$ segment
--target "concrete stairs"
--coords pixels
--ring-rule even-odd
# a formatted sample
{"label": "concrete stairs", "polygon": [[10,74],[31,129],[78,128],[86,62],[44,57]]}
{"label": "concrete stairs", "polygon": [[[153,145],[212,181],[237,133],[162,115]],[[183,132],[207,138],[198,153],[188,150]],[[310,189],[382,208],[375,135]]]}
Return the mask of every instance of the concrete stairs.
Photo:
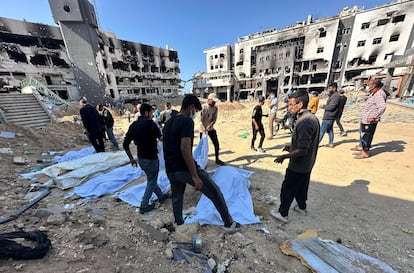
{"label": "concrete stairs", "polygon": [[29,128],[38,128],[47,127],[51,120],[48,114],[42,106],[38,101],[33,94],[11,93],[0,93],[0,105],[1,111],[3,115],[3,119],[6,123],[10,123],[18,125]]}

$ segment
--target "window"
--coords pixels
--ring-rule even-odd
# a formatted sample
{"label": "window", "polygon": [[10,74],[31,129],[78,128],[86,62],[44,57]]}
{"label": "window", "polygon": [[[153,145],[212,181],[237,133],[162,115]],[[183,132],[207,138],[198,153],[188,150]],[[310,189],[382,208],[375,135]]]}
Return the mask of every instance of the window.
{"label": "window", "polygon": [[361,28],[362,29],[368,29],[370,25],[370,22],[364,22],[366,23],[362,23]]}
{"label": "window", "polygon": [[361,47],[365,46],[365,44],[366,40],[360,40],[362,41],[358,41],[357,46],[357,47]]}
{"label": "window", "polygon": [[400,34],[393,34],[395,35],[391,35],[389,41],[390,42],[398,41],[399,39]]}
{"label": "window", "polygon": [[382,40],[382,38],[380,37],[378,38],[374,38],[372,44],[376,45],[374,44],[380,44]]}
{"label": "window", "polygon": [[389,21],[389,19],[387,18],[383,19],[378,20],[377,26],[379,26],[387,24]]}
{"label": "window", "polygon": [[317,49],[317,53],[322,53],[324,51],[324,47],[320,47]]}
{"label": "window", "polygon": [[389,54],[385,54],[384,60],[391,60],[393,55],[395,54],[393,53],[387,53]]}
{"label": "window", "polygon": [[405,19],[405,14],[402,15],[394,16],[392,20],[392,23],[403,22]]}
{"label": "window", "polygon": [[370,55],[368,60],[371,65],[374,65],[377,58],[377,55]]}

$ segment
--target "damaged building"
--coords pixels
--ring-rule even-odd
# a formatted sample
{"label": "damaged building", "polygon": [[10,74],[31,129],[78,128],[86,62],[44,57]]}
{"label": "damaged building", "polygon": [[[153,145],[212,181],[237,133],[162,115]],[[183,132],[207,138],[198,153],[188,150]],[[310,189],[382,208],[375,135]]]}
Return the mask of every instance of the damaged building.
{"label": "damaged building", "polygon": [[48,90],[66,100],[77,100],[81,97],[85,96],[94,104],[108,101],[114,103],[120,101],[140,99],[151,96],[172,96],[177,95],[180,81],[179,76],[179,60],[177,51],[167,48],[161,48],[119,39],[114,34],[100,29],[97,22],[93,5],[86,0],[50,0],[49,2],[55,21],[59,27],[5,18],[0,17],[0,91],[5,92],[13,90],[19,91],[27,85],[36,86],[41,86],[42,90]]}
{"label": "damaged building", "polygon": [[388,88],[393,88],[401,89],[400,94],[404,94],[402,81],[409,82],[412,77],[412,66],[404,67],[400,65],[391,69],[386,66],[398,57],[402,56],[413,46],[414,34],[414,1],[398,1],[367,10],[356,7],[345,8],[337,15],[331,17],[314,20],[311,15],[305,20],[279,30],[273,29],[241,37],[232,45],[217,46],[204,51],[206,58],[206,72],[197,72],[193,78],[193,93],[205,97],[207,93],[215,92],[222,100],[245,99],[267,94],[272,91],[278,93],[285,92],[290,89],[322,92],[331,81],[336,81],[340,87],[360,88],[366,79],[373,76],[386,78]]}

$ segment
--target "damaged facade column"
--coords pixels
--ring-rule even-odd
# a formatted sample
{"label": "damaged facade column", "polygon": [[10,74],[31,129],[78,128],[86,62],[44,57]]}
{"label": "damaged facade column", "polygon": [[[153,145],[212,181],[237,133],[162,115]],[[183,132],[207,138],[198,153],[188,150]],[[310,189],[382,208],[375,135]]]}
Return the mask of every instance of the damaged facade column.
{"label": "damaged facade column", "polygon": [[95,61],[99,50],[98,46],[99,42],[98,34],[97,30],[98,26],[94,8],[87,0],[72,0],[68,1],[52,0],[48,0],[56,23],[59,24],[68,54],[74,66],[73,69],[79,88],[80,97],[84,96],[93,104],[104,103],[104,80],[99,72]]}

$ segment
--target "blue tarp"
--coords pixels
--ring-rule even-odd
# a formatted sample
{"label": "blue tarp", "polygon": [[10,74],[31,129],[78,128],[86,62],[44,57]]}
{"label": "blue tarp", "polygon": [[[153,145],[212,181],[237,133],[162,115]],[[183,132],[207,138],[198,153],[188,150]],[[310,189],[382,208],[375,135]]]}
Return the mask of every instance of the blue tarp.
{"label": "blue tarp", "polygon": [[75,187],[73,192],[81,197],[88,199],[98,198],[99,197],[107,194],[111,194],[119,190],[134,180],[142,176],[144,173],[140,167],[135,167],[128,165],[117,168],[110,172],[93,178],[89,180],[81,186]]}
{"label": "blue tarp", "polygon": [[[114,195],[114,197],[118,198],[127,203],[134,206],[140,206],[143,195],[147,184],[147,180],[146,182],[130,187],[123,191]],[[157,182],[160,188],[163,193],[167,193],[170,189],[170,183],[166,174],[164,170],[159,172],[158,178]],[[152,203],[157,200],[157,196],[153,193],[151,198],[150,199],[150,203]]]}
{"label": "blue tarp", "polygon": [[11,132],[3,131],[0,132],[0,137],[5,138],[15,138],[15,133]]}
{"label": "blue tarp", "polygon": [[50,161],[52,162],[59,163],[63,162],[80,158],[91,154],[95,153],[95,150],[93,146],[91,146],[82,149],[78,151],[70,151],[65,154],[62,156],[56,156]]}
{"label": "blue tarp", "polygon": [[[260,221],[259,217],[255,216],[254,213],[253,205],[249,189],[251,182],[247,179],[253,172],[229,166],[223,166],[216,169],[214,174],[212,177],[222,192],[227,204],[230,213],[235,220],[241,224],[250,224],[259,223]],[[201,225],[206,224],[222,225],[224,224],[220,216],[213,203],[204,195],[202,195],[196,207],[196,214],[188,217],[185,221],[185,223],[199,222]]]}

